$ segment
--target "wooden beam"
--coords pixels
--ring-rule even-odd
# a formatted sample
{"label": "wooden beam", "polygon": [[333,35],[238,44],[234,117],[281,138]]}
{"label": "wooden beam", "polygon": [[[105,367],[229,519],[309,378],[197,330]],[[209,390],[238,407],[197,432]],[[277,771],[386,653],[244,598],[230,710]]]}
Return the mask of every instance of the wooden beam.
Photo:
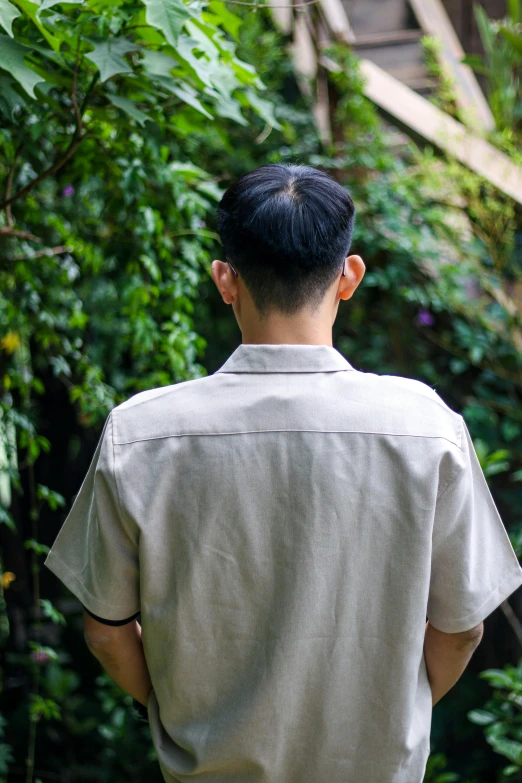
{"label": "wooden beam", "polygon": [[355,42],[355,37],[347,16],[342,0],[320,0],[320,7],[327,26],[330,30],[333,37],[351,44]]}
{"label": "wooden beam", "polygon": [[305,14],[297,14],[294,20],[293,39],[288,48],[292,62],[297,84],[301,92],[304,96],[309,98],[313,97],[313,81],[316,77],[318,66],[316,51],[314,44],[308,25],[308,21]]}
{"label": "wooden beam", "polygon": [[330,121],[330,107],[328,91],[328,84],[326,74],[324,68],[318,69],[316,84],[316,100],[313,109],[313,114],[316,126],[318,130],[319,136],[323,144],[330,144],[332,140],[332,133]]}
{"label": "wooden beam", "polygon": [[268,0],[268,4],[270,8],[272,16],[277,26],[282,33],[287,35],[291,34],[292,30],[293,11],[292,8],[292,0]]}
{"label": "wooden beam", "polygon": [[398,31],[374,33],[357,35],[354,44],[355,48],[362,47],[372,47],[398,45],[405,43],[417,42],[425,34],[420,30],[398,30]]}
{"label": "wooden beam", "polygon": [[363,58],[360,62],[361,73],[366,80],[365,95],[385,111],[401,123],[454,157],[469,168],[485,178],[501,191],[522,205],[522,166],[515,164],[512,160],[483,139],[473,135],[460,123],[442,111],[369,60]]}
{"label": "wooden beam", "polygon": [[[305,14],[300,14],[295,17],[293,42],[289,46],[295,71],[298,76],[303,77],[308,80],[315,79],[317,72],[317,57],[313,39],[308,26],[308,20]],[[306,92],[311,95],[311,89]]]}
{"label": "wooden beam", "polygon": [[463,49],[441,0],[409,0],[420,25],[425,33],[438,39],[442,46],[441,66],[447,77],[451,79],[454,84],[457,102],[460,108],[470,115],[470,119],[486,130],[492,130],[495,126],[495,122],[488,104],[471,68],[460,63],[465,54]]}

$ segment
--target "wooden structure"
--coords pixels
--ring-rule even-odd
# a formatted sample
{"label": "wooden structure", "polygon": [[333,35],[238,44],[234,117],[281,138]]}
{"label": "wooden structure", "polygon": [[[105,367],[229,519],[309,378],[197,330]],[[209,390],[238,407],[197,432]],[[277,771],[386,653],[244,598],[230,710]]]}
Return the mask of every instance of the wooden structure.
{"label": "wooden structure", "polygon": [[[331,141],[330,111],[328,97],[327,71],[339,67],[323,54],[324,48],[336,40],[353,47],[360,58],[362,72],[366,79],[365,94],[399,125],[451,154],[469,168],[487,179],[512,198],[522,204],[522,169],[484,139],[483,135],[495,127],[492,114],[473,72],[461,62],[464,52],[451,20],[441,0],[371,0],[354,4],[352,0],[320,0],[316,5],[292,7],[294,0],[269,0],[275,22],[284,33],[292,36],[290,50],[298,83],[302,92],[314,99],[313,113],[321,138],[326,142]],[[433,87],[423,61],[420,40],[423,35],[437,36],[441,45],[441,68],[452,81],[457,102],[469,120],[473,132],[436,107],[426,96]]]}
{"label": "wooden structure", "polygon": [[[478,0],[443,0],[444,7],[450,18],[456,33],[464,49],[468,53],[482,53],[482,47],[480,38],[473,11],[473,7]],[[480,4],[489,18],[498,19],[505,17],[507,12],[507,4],[506,0],[480,0]]]}

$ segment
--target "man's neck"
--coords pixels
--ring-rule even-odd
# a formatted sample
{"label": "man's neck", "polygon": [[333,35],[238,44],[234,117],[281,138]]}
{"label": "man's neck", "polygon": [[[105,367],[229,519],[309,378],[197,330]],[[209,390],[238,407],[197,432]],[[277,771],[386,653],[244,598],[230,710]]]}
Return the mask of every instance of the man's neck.
{"label": "man's neck", "polygon": [[244,334],[241,343],[246,344],[250,343],[268,345],[332,345],[332,335],[331,331],[329,336],[322,337],[319,335],[302,335],[293,333],[272,335],[272,333],[261,333],[252,338],[251,336],[247,337]]}
{"label": "man's neck", "polygon": [[315,320],[301,318],[299,323],[297,317],[292,324],[293,319],[272,316],[264,321],[248,325],[248,327],[243,326],[242,339],[243,344],[253,343],[258,344],[296,344],[327,345],[332,346],[332,327],[324,324],[319,319]]}

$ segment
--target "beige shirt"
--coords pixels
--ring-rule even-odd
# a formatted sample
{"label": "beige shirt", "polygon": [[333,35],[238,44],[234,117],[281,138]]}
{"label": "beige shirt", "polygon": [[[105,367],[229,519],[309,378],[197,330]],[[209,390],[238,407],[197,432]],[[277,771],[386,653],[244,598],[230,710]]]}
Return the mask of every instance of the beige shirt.
{"label": "beige shirt", "polygon": [[153,685],[148,705],[152,737],[165,781],[235,783],[422,783],[429,750],[432,705],[423,652],[426,615],[441,632],[460,632],[476,626],[522,584],[522,571],[484,479],[465,422],[427,384],[411,379],[359,371],[331,346],[241,344],[214,375],[136,394],[111,412],[82,486],[45,563],[93,614],[114,621],[141,612],[142,638]]}

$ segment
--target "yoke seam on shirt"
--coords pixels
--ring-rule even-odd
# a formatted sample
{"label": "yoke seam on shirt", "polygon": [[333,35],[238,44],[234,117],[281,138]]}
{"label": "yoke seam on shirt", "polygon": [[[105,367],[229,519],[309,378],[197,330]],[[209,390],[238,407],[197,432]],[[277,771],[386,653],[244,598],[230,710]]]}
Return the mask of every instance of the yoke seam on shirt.
{"label": "yoke seam on shirt", "polygon": [[166,439],[172,437],[177,437],[234,435],[253,434],[275,432],[307,432],[321,434],[354,434],[377,435],[385,435],[401,437],[437,438],[445,440],[459,448],[459,445],[449,438],[441,435],[419,435],[407,433],[373,432],[354,430],[321,430],[299,429],[284,429],[269,429],[242,431],[218,432],[195,432],[175,433],[159,436],[139,438],[132,440],[120,442],[115,442],[115,445],[127,445],[138,442],[143,442],[160,439]]}

